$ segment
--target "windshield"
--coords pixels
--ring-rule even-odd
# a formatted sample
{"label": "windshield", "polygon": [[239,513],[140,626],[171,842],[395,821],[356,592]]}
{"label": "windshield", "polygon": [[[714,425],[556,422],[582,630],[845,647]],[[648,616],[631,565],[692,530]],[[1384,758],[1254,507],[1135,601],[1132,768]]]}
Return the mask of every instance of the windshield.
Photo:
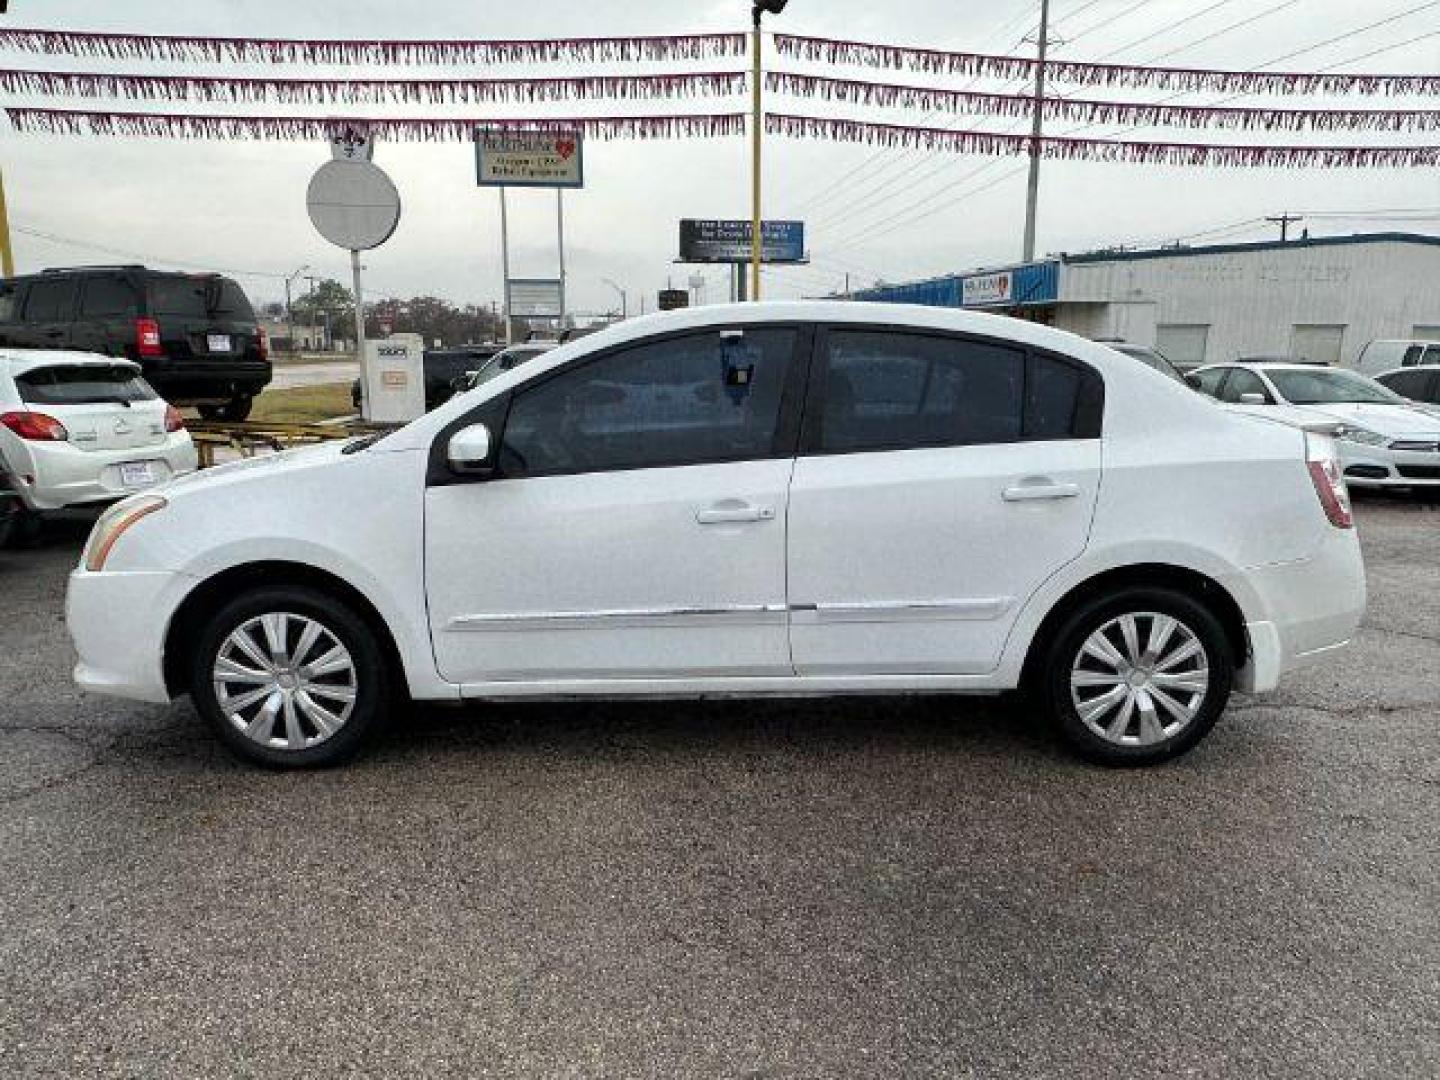
{"label": "windshield", "polygon": [[1129,357],[1139,360],[1154,369],[1183,384],[1185,380],[1181,374],[1167,358],[1157,351],[1138,346],[1126,345],[1113,345],[1109,346]]}
{"label": "windshield", "polygon": [[122,365],[110,366],[57,366],[34,369],[16,376],[15,381],[22,400],[28,404],[53,405],[85,404],[106,402],[125,403],[155,400],[156,394],[133,367]]}
{"label": "windshield", "polygon": [[1406,404],[1403,398],[1371,379],[1352,372],[1334,369],[1298,370],[1272,370],[1265,372],[1283,397],[1292,404],[1300,405],[1354,403]]}

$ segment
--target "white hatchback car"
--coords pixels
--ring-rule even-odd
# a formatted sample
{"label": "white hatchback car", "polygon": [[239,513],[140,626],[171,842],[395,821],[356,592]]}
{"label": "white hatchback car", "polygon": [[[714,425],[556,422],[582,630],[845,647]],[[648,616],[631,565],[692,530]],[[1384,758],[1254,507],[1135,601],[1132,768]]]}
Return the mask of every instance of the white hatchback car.
{"label": "white hatchback car", "polygon": [[1182,753],[1212,728],[1233,688],[1269,691],[1295,662],[1345,644],[1362,618],[1365,575],[1330,437],[1219,410],[1184,386],[1101,345],[1027,322],[952,310],[830,302],[715,306],[628,321],[532,360],[391,434],[227,465],[122,503],[98,521],[69,587],[68,614],[82,688],[159,703],[186,692],[226,743],[254,760],[279,766],[324,764],[351,754],[380,724],[397,692],[423,700],[931,692],[991,694],[1026,686],[1077,751],[1101,763],[1144,764]]}
{"label": "white hatchback car", "polygon": [[1410,401],[1373,379],[1350,370],[1319,365],[1284,363],[1214,364],[1191,373],[1200,390],[1232,408],[1298,424],[1330,421],[1341,425],[1340,450],[1345,480],[1353,487],[1432,489],[1440,486],[1440,417],[1433,408]]}
{"label": "white hatchback car", "polygon": [[0,454],[14,478],[21,501],[31,513],[114,500],[196,470],[197,453],[179,412],[162,400],[141,376],[139,366],[127,360],[76,351],[0,350]]}

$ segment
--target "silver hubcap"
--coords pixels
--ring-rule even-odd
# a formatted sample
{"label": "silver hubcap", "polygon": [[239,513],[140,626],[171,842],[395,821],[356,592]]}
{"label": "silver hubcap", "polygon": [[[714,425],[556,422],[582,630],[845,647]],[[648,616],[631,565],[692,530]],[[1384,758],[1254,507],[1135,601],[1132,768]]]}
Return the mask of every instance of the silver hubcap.
{"label": "silver hubcap", "polygon": [[312,618],[290,613],[268,613],[242,623],[224,641],[215,660],[212,675],[217,703],[233,725],[256,743],[270,748],[300,750],[326,742],[346,724],[357,699],[357,676],[351,654],[333,633]]}
{"label": "silver hubcap", "polygon": [[1073,664],[1070,678],[1072,699],[1080,719],[1095,734],[1116,745],[1145,746],[1165,741],[1185,729],[1199,712],[1210,687],[1208,656],[1199,639],[1187,626],[1171,616],[1152,612],[1140,612],[1119,616],[1100,627],[1086,639]]}

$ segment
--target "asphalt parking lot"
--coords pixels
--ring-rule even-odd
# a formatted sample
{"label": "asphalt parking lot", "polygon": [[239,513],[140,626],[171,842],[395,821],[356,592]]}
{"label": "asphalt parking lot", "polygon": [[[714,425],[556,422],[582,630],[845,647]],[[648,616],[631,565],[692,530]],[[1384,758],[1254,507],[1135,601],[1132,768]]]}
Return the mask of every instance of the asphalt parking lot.
{"label": "asphalt parking lot", "polygon": [[1264,700],[1239,700],[1211,738],[1186,760],[1145,772],[1107,772],[1072,762],[1021,716],[995,706],[930,698],[764,704],[571,704],[421,712],[405,718],[377,753],[346,770],[300,775],[261,772],[231,760],[200,727],[187,702],[160,708],[84,697],[71,687],[61,596],[87,523],[54,522],[39,548],[0,557],[0,1076],[577,1075],[1308,1076],[1436,1076],[1440,1057],[1440,506],[1373,498],[1358,506],[1373,599],[1356,646]]}

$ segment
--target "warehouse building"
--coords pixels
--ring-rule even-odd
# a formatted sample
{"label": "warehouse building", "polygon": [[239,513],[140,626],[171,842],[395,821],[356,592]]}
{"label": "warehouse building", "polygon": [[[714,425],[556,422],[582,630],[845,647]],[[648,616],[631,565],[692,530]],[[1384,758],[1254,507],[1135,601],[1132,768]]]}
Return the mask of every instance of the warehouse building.
{"label": "warehouse building", "polygon": [[1246,356],[1301,357],[1314,361],[1352,365],[1367,342],[1375,339],[1414,338],[1440,340],[1440,237],[1405,233],[1380,233],[1298,240],[1087,253],[897,285],[885,285],[855,293],[854,299],[988,310],[1045,323],[1093,338],[1119,339],[1156,347],[1184,369]]}

